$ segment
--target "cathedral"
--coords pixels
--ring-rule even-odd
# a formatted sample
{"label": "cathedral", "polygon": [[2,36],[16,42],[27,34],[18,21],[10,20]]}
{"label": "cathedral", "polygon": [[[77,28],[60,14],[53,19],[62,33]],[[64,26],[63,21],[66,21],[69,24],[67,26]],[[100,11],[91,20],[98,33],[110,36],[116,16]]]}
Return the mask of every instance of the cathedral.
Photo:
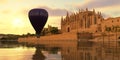
{"label": "cathedral", "polygon": [[89,33],[101,32],[102,31],[101,27],[101,23],[104,19],[101,14],[101,12],[97,12],[96,14],[96,12],[93,8],[93,11],[89,11],[86,7],[86,10],[80,10],[76,13],[74,13],[70,15],[69,15],[68,11],[66,16],[64,19],[62,16],[61,21],[61,29],[62,33],[69,32],[91,32]]}

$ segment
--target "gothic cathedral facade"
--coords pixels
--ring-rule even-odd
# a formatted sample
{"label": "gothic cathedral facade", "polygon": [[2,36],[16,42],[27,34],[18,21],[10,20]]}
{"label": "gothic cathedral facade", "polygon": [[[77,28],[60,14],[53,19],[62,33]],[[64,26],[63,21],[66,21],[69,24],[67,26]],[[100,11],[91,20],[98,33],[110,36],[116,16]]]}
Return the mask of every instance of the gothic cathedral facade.
{"label": "gothic cathedral facade", "polygon": [[89,33],[101,32],[102,31],[101,27],[101,23],[104,19],[101,14],[101,12],[97,12],[97,14],[93,8],[93,11],[88,11],[87,7],[85,11],[83,10],[79,10],[79,12],[71,14],[70,16],[68,12],[67,11],[67,15],[64,19],[62,16],[61,21],[61,29],[62,33],[69,32],[91,32]]}

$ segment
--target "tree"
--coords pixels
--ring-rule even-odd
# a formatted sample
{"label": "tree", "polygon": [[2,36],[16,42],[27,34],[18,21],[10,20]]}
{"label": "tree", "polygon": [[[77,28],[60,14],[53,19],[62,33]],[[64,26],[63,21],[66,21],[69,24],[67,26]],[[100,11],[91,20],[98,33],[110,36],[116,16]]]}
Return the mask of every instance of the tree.
{"label": "tree", "polygon": [[58,28],[57,27],[53,27],[50,29],[50,33],[54,34],[58,34],[59,32]]}

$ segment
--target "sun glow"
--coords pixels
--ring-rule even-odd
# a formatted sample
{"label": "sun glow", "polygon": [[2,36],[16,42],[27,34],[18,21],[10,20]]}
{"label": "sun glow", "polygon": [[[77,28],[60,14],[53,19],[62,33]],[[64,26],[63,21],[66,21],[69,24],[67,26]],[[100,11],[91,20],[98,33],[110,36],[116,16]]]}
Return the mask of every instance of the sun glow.
{"label": "sun glow", "polygon": [[13,27],[24,27],[24,21],[23,23],[22,19],[16,18],[17,19],[13,19],[12,23]]}

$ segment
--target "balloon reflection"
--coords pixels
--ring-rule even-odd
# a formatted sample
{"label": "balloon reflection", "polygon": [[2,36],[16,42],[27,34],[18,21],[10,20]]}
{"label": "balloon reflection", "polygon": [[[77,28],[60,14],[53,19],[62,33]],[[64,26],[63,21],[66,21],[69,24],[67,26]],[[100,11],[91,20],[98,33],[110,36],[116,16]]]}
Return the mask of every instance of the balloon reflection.
{"label": "balloon reflection", "polygon": [[36,49],[35,54],[34,54],[32,59],[35,60],[45,60],[46,57],[44,56],[42,52],[40,47],[38,46],[36,46]]}

